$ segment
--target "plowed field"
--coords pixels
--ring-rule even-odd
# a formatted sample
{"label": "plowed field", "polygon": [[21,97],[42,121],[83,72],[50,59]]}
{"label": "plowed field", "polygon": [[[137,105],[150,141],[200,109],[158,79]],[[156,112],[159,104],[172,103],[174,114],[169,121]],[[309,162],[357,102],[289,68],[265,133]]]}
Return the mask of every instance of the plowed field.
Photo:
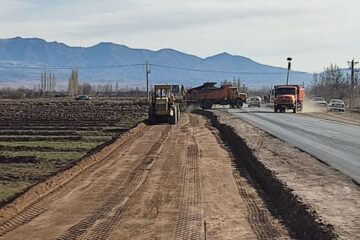
{"label": "plowed field", "polygon": [[85,156],[95,152],[111,142],[113,138],[135,126],[146,118],[146,105],[122,100],[103,100],[77,101],[70,99],[37,99],[35,100],[1,100],[0,107],[0,206],[10,201],[36,183],[46,180],[48,177],[74,165],[79,160]]}

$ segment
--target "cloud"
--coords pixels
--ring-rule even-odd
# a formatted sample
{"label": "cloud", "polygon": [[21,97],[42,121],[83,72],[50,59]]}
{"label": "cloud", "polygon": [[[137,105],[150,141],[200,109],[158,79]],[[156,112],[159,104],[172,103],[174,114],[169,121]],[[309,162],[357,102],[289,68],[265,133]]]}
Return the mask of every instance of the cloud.
{"label": "cloud", "polygon": [[[137,0],[105,0],[101,1],[87,0],[72,1],[68,0],[57,1],[41,0],[24,1],[16,0],[0,0],[0,37],[5,38],[19,35],[41,37],[51,41],[55,40],[78,46],[89,46],[101,41],[111,41],[128,45],[134,47],[158,49],[165,47],[169,47],[205,57],[216,53],[225,51],[235,54],[244,55],[257,60],[264,61],[268,64],[281,65],[283,56],[289,55],[303,57],[303,62],[298,65],[306,70],[322,69],[322,63],[331,58],[324,55],[326,49],[342,63],[350,52],[360,54],[360,47],[356,47],[360,39],[360,32],[356,30],[357,26],[358,11],[360,3],[354,0],[319,0],[308,2],[293,0],[181,0],[157,0],[153,1]],[[322,54],[314,59],[313,54]]]}
{"label": "cloud", "polygon": [[11,18],[16,15],[20,15],[26,13],[28,9],[30,9],[33,5],[33,4],[27,1],[21,0],[0,0],[0,7],[1,5],[0,12],[0,19]]}

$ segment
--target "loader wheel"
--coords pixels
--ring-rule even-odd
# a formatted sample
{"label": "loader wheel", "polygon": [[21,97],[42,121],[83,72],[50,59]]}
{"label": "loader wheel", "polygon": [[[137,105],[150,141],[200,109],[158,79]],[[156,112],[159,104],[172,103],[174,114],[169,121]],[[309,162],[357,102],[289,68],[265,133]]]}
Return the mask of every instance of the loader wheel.
{"label": "loader wheel", "polygon": [[181,113],[180,108],[178,108],[177,115],[177,121],[181,120],[180,119]]}
{"label": "loader wheel", "polygon": [[154,117],[154,115],[149,113],[148,120],[147,119],[148,124],[153,125],[157,124],[157,120],[155,115]]}
{"label": "loader wheel", "polygon": [[150,107],[148,114],[148,118],[147,122],[151,125],[153,125],[157,123],[157,120],[155,115],[154,114],[152,107]]}
{"label": "loader wheel", "polygon": [[172,124],[177,124],[178,116],[177,112],[177,108],[176,107],[172,107],[174,115],[173,113],[173,116],[169,116],[169,123]]}

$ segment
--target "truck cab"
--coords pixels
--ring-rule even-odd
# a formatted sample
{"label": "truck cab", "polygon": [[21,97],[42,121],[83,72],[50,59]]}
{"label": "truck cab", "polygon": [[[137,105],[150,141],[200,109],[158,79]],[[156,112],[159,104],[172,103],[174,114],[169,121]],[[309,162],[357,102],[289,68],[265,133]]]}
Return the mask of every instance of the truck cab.
{"label": "truck cab", "polygon": [[304,87],[303,87],[299,85],[279,85],[275,87],[274,111],[275,113],[280,112],[284,112],[288,109],[294,110],[293,111],[295,114],[298,110],[301,111],[303,107],[304,95],[305,97]]}

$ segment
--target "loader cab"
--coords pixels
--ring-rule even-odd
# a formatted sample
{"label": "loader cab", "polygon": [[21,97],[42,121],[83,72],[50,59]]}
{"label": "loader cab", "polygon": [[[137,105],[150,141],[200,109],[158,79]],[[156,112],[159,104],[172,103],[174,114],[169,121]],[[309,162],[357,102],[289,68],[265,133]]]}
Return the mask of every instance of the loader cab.
{"label": "loader cab", "polygon": [[171,86],[169,85],[156,85],[154,91],[154,95],[155,99],[161,99],[170,98],[171,94]]}
{"label": "loader cab", "polygon": [[152,101],[153,106],[155,110],[156,111],[160,112],[164,112],[164,114],[168,111],[169,105],[173,104],[174,102],[174,98],[171,92],[171,85],[155,85],[154,88],[154,93]]}

